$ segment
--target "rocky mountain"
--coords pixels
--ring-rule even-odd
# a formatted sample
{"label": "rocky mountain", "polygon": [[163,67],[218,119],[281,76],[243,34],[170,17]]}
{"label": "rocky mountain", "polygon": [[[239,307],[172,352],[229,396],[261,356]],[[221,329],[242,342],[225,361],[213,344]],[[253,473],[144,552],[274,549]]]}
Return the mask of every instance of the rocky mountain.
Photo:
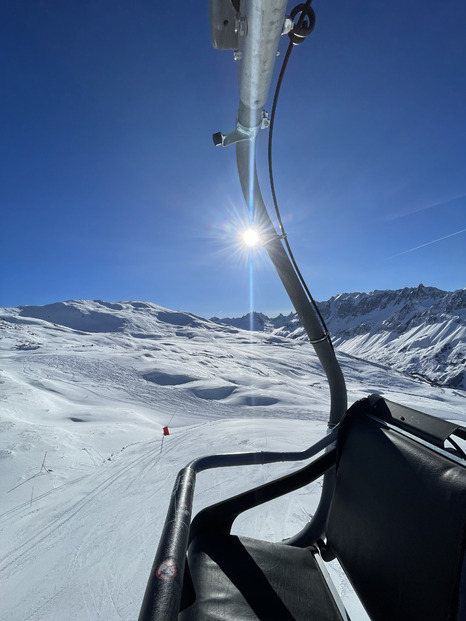
{"label": "rocky mountain", "polygon": [[[382,364],[413,376],[423,378],[431,383],[466,390],[466,289],[448,292],[421,284],[417,287],[392,290],[374,291],[370,293],[342,293],[318,304],[338,350],[359,358]],[[259,312],[239,318],[212,319],[227,325],[257,330],[304,339],[305,335],[296,314],[269,318]]]}

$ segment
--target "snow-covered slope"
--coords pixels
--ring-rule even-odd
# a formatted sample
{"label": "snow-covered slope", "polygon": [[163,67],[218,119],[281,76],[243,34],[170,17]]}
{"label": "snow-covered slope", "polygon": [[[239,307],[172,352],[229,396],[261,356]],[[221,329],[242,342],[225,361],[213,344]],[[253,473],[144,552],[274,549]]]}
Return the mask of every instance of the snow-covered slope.
{"label": "snow-covered slope", "polygon": [[[405,373],[422,378],[432,383],[466,390],[466,289],[449,292],[442,291],[433,287],[426,287],[421,284],[416,288],[408,288],[392,291],[376,291],[369,293],[347,293],[336,296],[325,302],[319,302],[319,308],[327,323],[335,344],[339,350],[360,358],[390,366]],[[295,314],[271,319],[255,312],[253,318],[248,315],[239,319],[213,319],[225,325],[245,327],[252,320],[255,329],[298,337],[304,335]]]}
{"label": "snow-covered slope", "polygon": [[[217,452],[303,449],[325,434],[329,403],[325,381],[311,347],[303,340],[222,326],[188,313],[171,311],[153,304],[137,302],[116,303],[77,301],[38,307],[0,309],[0,581],[2,621],[68,621],[136,619],[161,530],[176,472],[194,457]],[[388,368],[339,353],[352,401],[372,392],[381,392],[391,399],[452,420],[465,421],[463,391],[434,387]],[[313,513],[320,492],[319,481],[309,489],[302,490],[242,516],[234,531],[278,541],[298,531]],[[195,510],[294,469],[293,463],[209,471],[199,476],[195,498]],[[334,574],[348,605],[355,605],[339,572]],[[163,437],[162,427],[169,425],[171,435]],[[356,611],[352,619],[364,618]]]}

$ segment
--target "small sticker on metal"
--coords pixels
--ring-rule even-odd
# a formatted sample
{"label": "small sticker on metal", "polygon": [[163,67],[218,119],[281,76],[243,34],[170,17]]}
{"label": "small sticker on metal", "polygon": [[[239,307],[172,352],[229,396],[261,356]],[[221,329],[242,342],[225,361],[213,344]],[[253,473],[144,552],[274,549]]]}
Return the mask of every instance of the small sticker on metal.
{"label": "small sticker on metal", "polygon": [[156,573],[156,577],[161,580],[168,581],[174,579],[177,573],[177,568],[173,560],[167,559],[161,563],[157,568]]}

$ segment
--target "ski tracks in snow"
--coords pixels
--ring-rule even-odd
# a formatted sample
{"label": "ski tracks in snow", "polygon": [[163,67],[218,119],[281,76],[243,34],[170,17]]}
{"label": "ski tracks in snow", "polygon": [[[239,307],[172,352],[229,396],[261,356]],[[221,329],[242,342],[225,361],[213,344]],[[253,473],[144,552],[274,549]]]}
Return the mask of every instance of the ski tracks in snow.
{"label": "ski tracks in snow", "polygon": [[[59,502],[55,503],[59,509],[54,517],[44,525],[37,527],[33,523],[29,525],[28,532],[35,531],[14,547],[0,559],[0,577],[11,568],[29,561],[37,547],[46,547],[47,540],[51,541],[51,545],[55,545],[60,531],[65,529],[66,525],[86,508],[119,484],[115,492],[128,490],[143,473],[147,469],[153,466],[158,457],[159,441],[151,441],[146,444],[143,454],[135,456],[128,464],[125,459],[115,464],[111,473],[101,470],[94,475],[86,475],[43,494],[33,500],[37,502],[53,493],[63,491],[63,488],[81,482],[85,479],[100,481],[86,492],[86,486],[82,486],[76,495],[82,494],[78,500],[71,500],[65,509],[61,509]],[[15,516],[31,504],[28,501],[8,511],[0,517],[8,517]]]}

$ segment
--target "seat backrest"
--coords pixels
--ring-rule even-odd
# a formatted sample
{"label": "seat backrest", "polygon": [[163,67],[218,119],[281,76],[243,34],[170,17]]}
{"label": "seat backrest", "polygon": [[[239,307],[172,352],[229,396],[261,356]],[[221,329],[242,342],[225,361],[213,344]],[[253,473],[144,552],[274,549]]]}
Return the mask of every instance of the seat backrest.
{"label": "seat backrest", "polygon": [[374,621],[429,619],[437,621],[465,618],[466,611],[460,597],[462,573],[465,579],[466,468],[461,460],[423,440],[418,441],[412,434],[397,430],[383,421],[373,418],[374,409],[369,400],[362,400],[349,409],[342,422],[339,435],[335,491],[327,523],[327,541],[343,567],[368,613]]}

